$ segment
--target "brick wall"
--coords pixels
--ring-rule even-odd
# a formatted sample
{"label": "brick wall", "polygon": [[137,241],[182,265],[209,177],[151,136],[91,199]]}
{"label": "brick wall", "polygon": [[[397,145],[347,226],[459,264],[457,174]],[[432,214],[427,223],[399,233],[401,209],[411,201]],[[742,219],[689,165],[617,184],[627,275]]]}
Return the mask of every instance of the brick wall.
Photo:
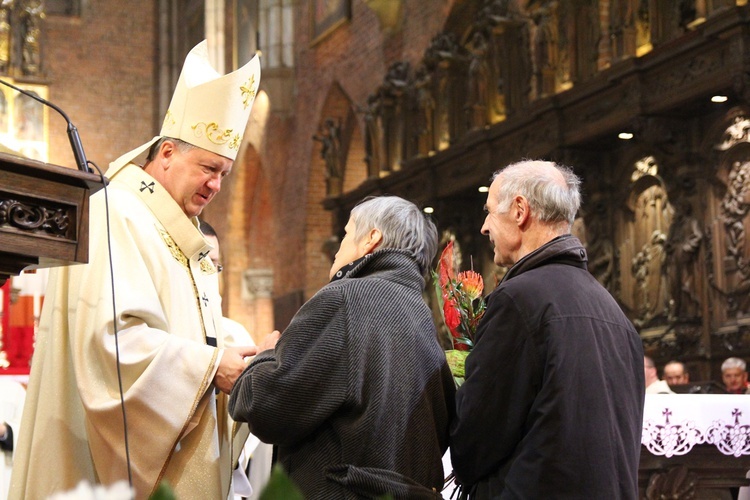
{"label": "brick wall", "polygon": [[[145,142],[158,132],[155,104],[156,87],[155,78],[155,2],[144,0],[117,2],[102,0],[91,0],[85,3],[80,18],[49,16],[43,21],[42,67],[44,79],[49,85],[49,100],[61,107],[78,128],[87,157],[104,169],[113,159]],[[50,139],[50,163],[66,166],[75,166],[64,121],[51,110],[49,123]]]}

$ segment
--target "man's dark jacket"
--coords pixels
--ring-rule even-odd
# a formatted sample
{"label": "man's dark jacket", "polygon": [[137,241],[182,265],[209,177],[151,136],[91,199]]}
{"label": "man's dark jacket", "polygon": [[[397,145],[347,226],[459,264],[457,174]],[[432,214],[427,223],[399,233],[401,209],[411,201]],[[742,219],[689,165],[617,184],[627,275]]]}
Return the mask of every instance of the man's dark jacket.
{"label": "man's dark jacket", "polygon": [[578,239],[568,235],[557,238],[518,261],[488,298],[487,310],[477,330],[475,347],[466,362],[466,380],[457,392],[457,416],[451,427],[451,457],[456,476],[474,498],[637,499],[637,479],[644,398],[643,350],[639,335],[609,293],[587,272],[585,251]]}
{"label": "man's dark jacket", "polygon": [[[281,336],[275,350],[260,353],[238,379],[231,394],[230,411],[234,419],[249,422],[251,431],[264,442],[278,445],[278,459],[308,499],[360,498],[369,493],[374,498],[389,492],[393,498],[420,498],[419,490],[437,489],[437,497],[444,481],[441,458],[447,448],[450,420],[455,411],[455,386],[437,336],[431,313],[422,296],[425,283],[415,260],[400,250],[380,250],[359,261],[344,277],[325,286],[301,308]],[[422,485],[409,490],[409,480]],[[401,485],[398,475],[405,476]]]}

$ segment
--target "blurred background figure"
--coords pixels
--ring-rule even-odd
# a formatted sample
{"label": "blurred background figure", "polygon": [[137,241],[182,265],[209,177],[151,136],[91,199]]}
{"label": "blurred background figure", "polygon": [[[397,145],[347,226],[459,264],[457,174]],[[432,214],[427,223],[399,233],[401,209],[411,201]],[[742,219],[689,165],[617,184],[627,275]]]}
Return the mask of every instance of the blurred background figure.
{"label": "blurred background figure", "polygon": [[645,378],[646,394],[668,394],[673,393],[667,382],[658,378],[657,370],[653,361],[650,357],[644,355],[644,372]]}
{"label": "blurred background figure", "polygon": [[663,372],[664,379],[670,386],[674,385],[689,384],[689,374],[683,362],[672,360],[665,365]]}
{"label": "blurred background figure", "polygon": [[24,386],[13,378],[2,376],[0,380],[0,500],[7,499],[11,473],[14,445],[17,438],[26,394]]}
{"label": "blurred background figure", "polygon": [[730,357],[723,362],[721,367],[722,375],[722,380],[728,393],[733,394],[748,394],[750,387],[748,383],[748,375],[746,369],[746,364],[744,360],[736,357]]}
{"label": "blurred background figure", "polygon": [[[251,433],[246,442],[239,460],[239,466],[233,477],[233,487],[236,500],[247,498],[251,500],[257,499],[269,479],[272,465],[273,446],[262,442]],[[251,335],[245,327],[240,323],[222,315],[221,325],[225,346],[234,346],[255,345]],[[213,248],[208,255],[217,271],[217,276],[219,292],[222,291],[220,274],[223,270],[219,238],[214,228],[204,220],[200,220],[200,229]],[[237,474],[238,471],[244,471],[244,474]]]}

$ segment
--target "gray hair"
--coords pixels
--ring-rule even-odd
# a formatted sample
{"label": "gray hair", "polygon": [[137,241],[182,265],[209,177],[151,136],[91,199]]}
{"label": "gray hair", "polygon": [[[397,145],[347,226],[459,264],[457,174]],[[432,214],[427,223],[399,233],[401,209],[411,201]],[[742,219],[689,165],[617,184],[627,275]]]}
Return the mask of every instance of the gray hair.
{"label": "gray hair", "polygon": [[745,361],[739,358],[735,357],[730,357],[723,362],[721,366],[721,371],[723,372],[728,369],[733,369],[738,368],[742,371],[746,371],[746,365]]}
{"label": "gray hair", "polygon": [[[568,231],[572,225],[581,204],[580,184],[582,180],[573,173],[571,168],[551,162],[534,160],[525,160],[507,166],[493,174],[492,181],[502,175],[502,181],[497,193],[498,213],[504,213],[509,210],[514,196],[521,195],[527,199],[533,216],[539,221],[552,224],[567,224]],[[565,182],[564,186],[542,168],[549,166],[556,168],[562,176]]]}
{"label": "gray hair", "polygon": [[180,153],[185,153],[197,147],[189,143],[179,139],[168,137],[160,137],[149,149],[147,157],[147,161],[151,161],[155,159],[160,147],[165,141],[169,141],[175,144],[176,147]]}
{"label": "gray hair", "polygon": [[351,212],[351,218],[355,225],[354,241],[359,243],[371,229],[378,229],[382,234],[382,241],[379,248],[385,249],[389,248],[405,250],[416,260],[423,275],[427,274],[438,248],[438,236],[436,226],[415,204],[397,196],[382,196],[366,199],[354,207]]}

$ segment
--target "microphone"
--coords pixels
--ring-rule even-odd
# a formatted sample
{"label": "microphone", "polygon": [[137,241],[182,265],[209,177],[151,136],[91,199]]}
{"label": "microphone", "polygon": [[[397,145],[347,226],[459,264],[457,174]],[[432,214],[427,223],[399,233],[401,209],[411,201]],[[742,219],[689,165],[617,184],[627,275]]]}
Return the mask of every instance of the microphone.
{"label": "microphone", "polygon": [[91,173],[92,171],[88,166],[88,161],[85,155],[78,131],[64,111],[54,104],[34,94],[0,79],[0,83],[9,87],[37,101],[50,107],[59,113],[65,120],[67,124],[67,132],[78,169],[83,172]]}

